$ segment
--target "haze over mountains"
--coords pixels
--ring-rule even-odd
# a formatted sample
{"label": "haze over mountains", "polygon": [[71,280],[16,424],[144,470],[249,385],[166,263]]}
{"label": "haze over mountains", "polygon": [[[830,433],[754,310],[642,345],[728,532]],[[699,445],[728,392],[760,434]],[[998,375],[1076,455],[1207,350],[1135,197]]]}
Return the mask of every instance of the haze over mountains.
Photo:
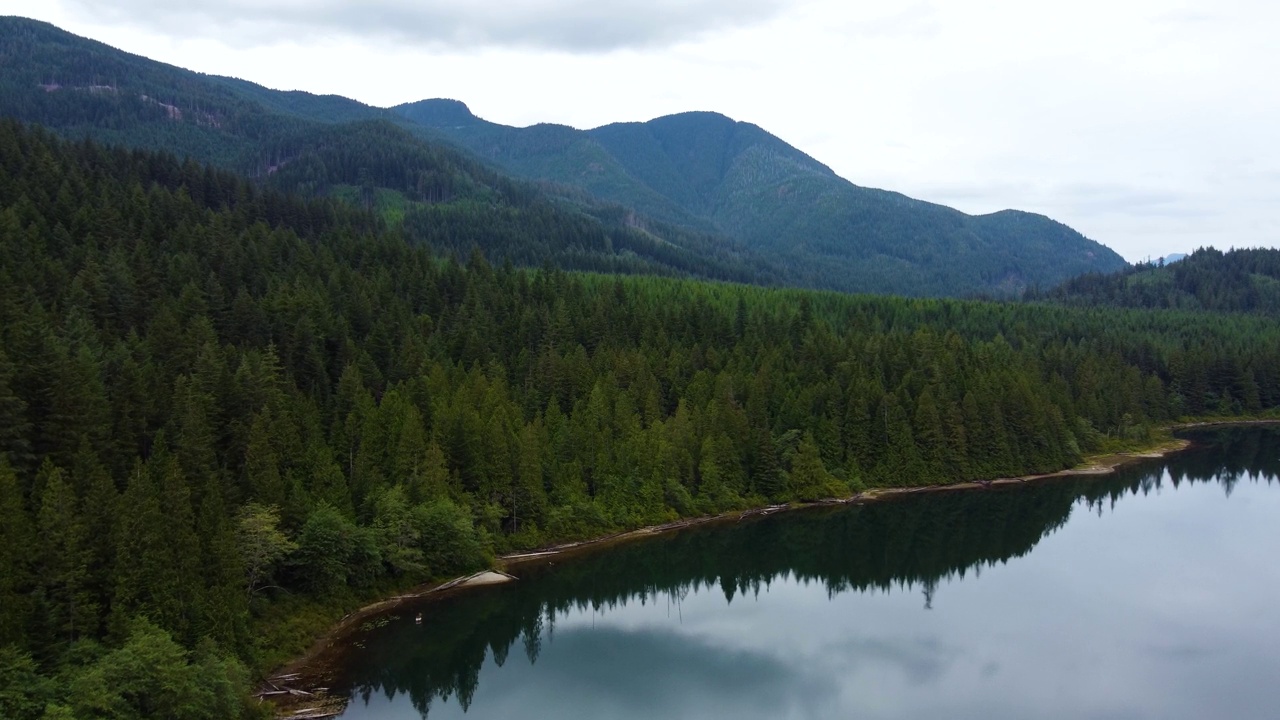
{"label": "haze over mountains", "polygon": [[417,240],[463,255],[476,246],[495,260],[611,272],[649,272],[846,291],[922,295],[1016,294],[1028,286],[1048,287],[1085,272],[1112,272],[1127,265],[1115,252],[1048,218],[1010,210],[978,217],[892,192],[859,187],[761,128],[714,113],[684,113],[640,123],[619,123],[587,131],[553,125],[512,128],[478,119],[458,101],[429,100],[385,110],[340,97],[272,90],[241,80],[204,75],[147,60],[32,20],[0,18],[0,114],[48,126],[65,135],[170,151],[264,179],[277,188],[360,201]]}

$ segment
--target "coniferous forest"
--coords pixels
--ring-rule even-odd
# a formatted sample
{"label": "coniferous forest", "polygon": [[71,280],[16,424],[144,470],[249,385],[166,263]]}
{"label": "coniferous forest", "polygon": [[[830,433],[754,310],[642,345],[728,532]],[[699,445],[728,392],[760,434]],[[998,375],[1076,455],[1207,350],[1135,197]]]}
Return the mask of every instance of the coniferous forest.
{"label": "coniferous forest", "polygon": [[1079,306],[1110,306],[1185,309],[1201,309],[1222,312],[1248,312],[1274,316],[1280,312],[1280,250],[1272,248],[1235,249],[1223,252],[1214,248],[1201,248],[1182,260],[1170,264],[1143,263],[1111,275],[1092,273],[1078,276],[1049,291],[1028,293],[1028,297]]}
{"label": "coniferous forest", "polygon": [[587,131],[547,124],[515,129],[480,120],[458,101],[430,100],[392,109],[371,107],[350,98],[273,90],[244,80],[201,74],[141,57],[30,19],[0,16],[0,115],[44,126],[65,137],[171,152],[260,180],[268,187],[309,196],[339,197],[378,211],[410,239],[465,256],[478,247],[490,262],[597,272],[664,275],[770,285],[919,296],[1016,296],[1029,286],[1049,287],[1082,272],[1119,270],[1127,265],[1114,251],[1049,218],[1015,210],[976,216],[883,190],[854,186],[821,163],[757,126],[712,113],[683,113],[643,123],[620,123]]}
{"label": "coniferous forest", "polygon": [[1147,439],[1154,428],[1184,416],[1258,414],[1280,406],[1280,328],[1259,316],[855,296],[643,276],[606,276],[490,263],[481,253],[437,255],[371,210],[278,192],[174,156],[57,139],[46,131],[0,120],[0,716],[227,718],[261,712],[247,695],[253,677],[304,643],[307,612],[327,619],[379,592],[484,566],[495,554],[685,517],[771,503],[846,495],[868,487],[921,485],[1058,470],[1101,448]]}

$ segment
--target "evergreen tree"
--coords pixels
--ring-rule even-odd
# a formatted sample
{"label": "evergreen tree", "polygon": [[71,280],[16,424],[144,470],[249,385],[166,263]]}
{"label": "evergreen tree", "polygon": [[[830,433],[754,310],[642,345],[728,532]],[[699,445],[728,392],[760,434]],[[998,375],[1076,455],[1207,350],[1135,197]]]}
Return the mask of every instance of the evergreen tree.
{"label": "evergreen tree", "polygon": [[27,405],[14,391],[12,385],[15,374],[14,365],[0,348],[0,455],[7,455],[10,467],[30,467],[34,465],[35,457],[32,452],[30,440],[31,425],[26,418]]}
{"label": "evergreen tree", "polygon": [[789,475],[789,482],[792,494],[797,500],[810,501],[841,495],[844,491],[839,482],[826,468],[820,456],[816,442],[811,433],[805,433],[797,448]]}
{"label": "evergreen tree", "polygon": [[54,467],[42,491],[40,510],[38,514],[38,563],[41,569],[39,584],[43,605],[42,621],[59,644],[70,644],[83,634],[95,632],[97,611],[87,587],[89,575],[87,541],[78,501],[62,470]]}
{"label": "evergreen tree", "polygon": [[31,619],[30,597],[33,579],[32,564],[37,557],[34,531],[15,472],[4,460],[0,458],[0,649],[9,646],[23,647],[27,645],[27,632]]}

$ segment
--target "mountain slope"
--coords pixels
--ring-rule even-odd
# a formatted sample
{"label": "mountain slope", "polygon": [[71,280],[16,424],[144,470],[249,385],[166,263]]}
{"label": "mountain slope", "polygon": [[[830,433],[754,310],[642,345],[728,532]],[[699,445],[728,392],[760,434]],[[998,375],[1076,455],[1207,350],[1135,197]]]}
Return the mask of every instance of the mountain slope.
{"label": "mountain slope", "polygon": [[1142,264],[1120,273],[1109,275],[1090,274],[1073,279],[1035,299],[1046,299],[1073,305],[1155,308],[1200,309],[1225,312],[1248,312],[1274,315],[1280,313],[1280,249],[1243,249],[1224,252],[1211,248],[1203,248],[1172,263]]}
{"label": "mountain slope", "polygon": [[141,147],[160,149],[248,172],[260,161],[261,149],[315,123],[347,119],[390,118],[387,112],[344,99],[316,98],[309,102],[301,99],[301,93],[277,93],[245,82],[208,76],[160,63],[67,33],[50,24],[14,17],[0,18],[0,103],[4,115],[54,128],[65,135],[92,135],[99,139]]}
{"label": "mountain slope", "polygon": [[692,113],[583,131],[556,125],[511,128],[479,119],[457,101],[426,101],[386,111],[340,97],[271,90],[242,80],[208,76],[148,60],[28,19],[0,17],[0,114],[51,127],[62,135],[168,151],[257,177],[279,189],[340,197],[374,208],[417,238],[465,255],[475,245],[497,260],[612,272],[646,272],[868,292],[920,295],[1014,294],[1027,286],[1051,286],[1080,273],[1121,269],[1124,261],[1105,248],[1046,218],[1012,211],[978,218],[891,192],[858,187],[761,128],[713,113]]}
{"label": "mountain slope", "polygon": [[606,535],[684,517],[852,493],[865,487],[927,485],[1052,471],[1115,441],[1149,440],[1148,429],[1184,412],[1257,413],[1280,406],[1280,327],[1268,318],[868,297],[655,278],[624,278],[443,263],[344,203],[281,194],[175,156],[66,142],[43,130],[0,119],[0,715],[14,720],[65,717],[263,718],[248,681],[310,645],[309,635],[381,595],[482,567],[493,554]]}
{"label": "mountain slope", "polygon": [[394,108],[401,116],[425,128],[430,128],[480,157],[520,177],[538,180],[548,180],[582,188],[599,199],[624,205],[652,217],[703,231],[714,231],[714,225],[667,196],[633,177],[627,167],[591,136],[568,126],[549,124],[540,124],[524,128],[513,128],[485,121],[473,115],[464,103],[454,100],[428,100]]}
{"label": "mountain slope", "polygon": [[243,80],[204,75],[143,58],[65,32],[46,23],[11,17],[0,19],[0,115],[43,125],[71,138],[85,137],[138,148],[163,150],[249,175],[279,190],[343,198],[379,211],[392,225],[403,226],[412,238],[464,256],[475,246],[495,261],[506,259],[525,265],[553,264],[567,269],[683,275],[757,283],[779,282],[783,275],[767,262],[697,223],[668,223],[604,202],[579,189],[518,181],[439,137],[437,132],[394,113],[340,97],[271,90]]}
{"label": "mountain slope", "polygon": [[[552,134],[543,127],[509,128],[476,118],[456,101],[429,100],[395,108],[405,117],[429,126],[519,176],[577,185],[612,201],[644,208],[651,214],[678,223],[689,214],[787,266],[800,284],[844,290],[933,295],[983,293],[1011,294],[1031,285],[1051,285],[1087,271],[1110,272],[1125,267],[1125,261],[1111,250],[1046,217],[1013,211],[978,217],[888,191],[859,187],[839,177],[829,168],[755,125],[735,121],[717,113],[684,113],[641,123],[619,123],[584,132],[558,126]],[[675,205],[675,209],[651,199],[654,193]]]}

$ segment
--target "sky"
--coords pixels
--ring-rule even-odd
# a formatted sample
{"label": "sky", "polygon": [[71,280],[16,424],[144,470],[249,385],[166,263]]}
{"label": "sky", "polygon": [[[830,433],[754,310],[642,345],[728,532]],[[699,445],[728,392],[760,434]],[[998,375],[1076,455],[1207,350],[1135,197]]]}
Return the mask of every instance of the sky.
{"label": "sky", "polygon": [[479,117],[514,126],[551,122],[582,128],[706,109],[758,125],[826,164],[854,184],[889,189],[977,214],[1012,208],[1049,215],[1136,261],[1208,247],[1280,247],[1280,95],[1274,88],[1280,69],[1280,4],[1266,0],[952,0],[941,2],[838,0],[504,0],[1,0],[0,13],[36,18],[131,52],[201,72],[238,77],[278,89],[339,94],[381,107],[438,96],[463,100]]}

